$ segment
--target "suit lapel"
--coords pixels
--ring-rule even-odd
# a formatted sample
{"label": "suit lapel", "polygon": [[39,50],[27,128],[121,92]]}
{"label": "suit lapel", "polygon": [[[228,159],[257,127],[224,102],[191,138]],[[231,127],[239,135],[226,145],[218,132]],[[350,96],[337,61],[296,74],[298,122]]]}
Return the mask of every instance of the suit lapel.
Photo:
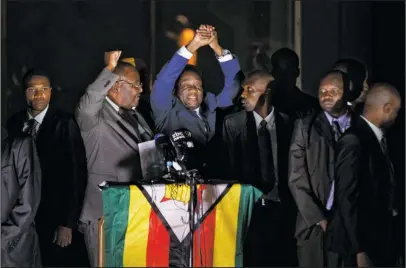
{"label": "suit lapel", "polygon": [[[132,126],[123,119],[118,113],[110,104],[105,101],[103,106],[103,110],[104,116],[106,120],[105,121],[117,134],[121,136],[123,140],[131,146],[134,150],[138,151],[138,144],[141,140],[141,139]],[[129,135],[130,139],[128,137]]]}
{"label": "suit lapel", "polygon": [[36,139],[36,143],[39,145],[48,141],[48,137],[52,135],[52,123],[55,113],[54,115],[54,111],[50,105],[39,128],[38,135],[37,133]]}
{"label": "suit lapel", "polygon": [[331,129],[331,127],[327,118],[324,113],[325,112],[321,112],[316,118],[314,124],[315,128],[319,133],[319,134],[325,138],[330,145],[334,148],[334,141]]}
{"label": "suit lapel", "polygon": [[152,140],[154,136],[154,135],[152,131],[147,123],[143,117],[139,112],[135,110],[135,111],[137,118],[139,124],[144,128],[145,132],[149,135]]}
{"label": "suit lapel", "polygon": [[246,159],[250,160],[247,164],[248,165],[252,165],[252,166],[254,170],[258,170],[259,164],[259,147],[258,142],[257,129],[253,112],[247,112],[246,115],[246,129],[245,129],[247,141],[243,144],[245,144],[245,151],[247,154]]}

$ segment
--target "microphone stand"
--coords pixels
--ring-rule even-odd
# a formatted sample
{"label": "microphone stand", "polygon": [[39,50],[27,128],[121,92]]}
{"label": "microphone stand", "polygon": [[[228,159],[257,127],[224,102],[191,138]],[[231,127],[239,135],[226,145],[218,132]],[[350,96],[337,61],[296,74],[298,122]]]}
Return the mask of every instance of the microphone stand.
{"label": "microphone stand", "polygon": [[197,170],[192,170],[186,172],[187,183],[189,184],[190,190],[190,200],[188,209],[189,213],[189,217],[190,239],[190,267],[193,267],[194,261],[194,242],[195,220],[195,209],[197,205],[197,185],[200,181],[199,177],[198,172]]}

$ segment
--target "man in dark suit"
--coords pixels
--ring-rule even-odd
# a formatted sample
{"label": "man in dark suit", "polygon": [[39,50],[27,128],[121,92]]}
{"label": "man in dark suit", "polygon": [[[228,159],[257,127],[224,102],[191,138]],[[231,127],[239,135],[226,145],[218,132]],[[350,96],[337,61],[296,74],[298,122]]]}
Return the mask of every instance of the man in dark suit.
{"label": "man in dark suit", "polygon": [[153,139],[153,133],[141,115],[136,109],[142,90],[139,73],[133,65],[123,62],[118,62],[121,51],[112,51],[105,53],[105,62],[106,66],[93,83],[89,85],[79,102],[76,112],[77,119],[84,141],[88,163],[89,177],[86,189],[84,204],[80,219],[90,260],[92,266],[98,266],[97,260],[98,252],[98,222],[102,215],[102,196],[98,185],[105,181],[132,182],[141,180],[142,176],[138,144]]}
{"label": "man in dark suit", "polygon": [[293,131],[289,157],[289,186],[298,208],[296,231],[299,265],[301,267],[324,267],[328,264],[323,244],[324,235],[333,201],[334,185],[334,150],[335,142],[338,138],[350,125],[356,118],[350,114],[347,104],[359,96],[359,91],[353,91],[349,86],[350,82],[345,73],[337,70],[329,72],[322,77],[319,87],[319,100],[322,111],[297,120]]}
{"label": "man in dark suit", "polygon": [[398,257],[394,249],[396,233],[394,231],[394,222],[397,215],[398,204],[395,192],[395,179],[393,167],[388,155],[386,143],[385,130],[394,123],[401,105],[401,100],[399,94],[394,87],[388,84],[378,83],[371,87],[367,95],[364,109],[361,117],[345,134],[337,143],[335,171],[335,205],[334,214],[328,228],[328,244],[331,251],[339,253],[343,256],[352,257],[356,262],[346,264],[346,266],[371,267],[394,267]]}
{"label": "man in dark suit", "polygon": [[296,82],[300,74],[299,61],[298,55],[292,50],[288,48],[281,48],[272,54],[271,58],[272,70],[272,74],[275,80],[274,85],[274,98],[273,102],[276,109],[288,115],[292,119],[302,118],[310,114],[315,111],[318,111],[320,107],[316,98],[306,93],[297,87]]}
{"label": "man in dark suit", "polygon": [[223,132],[222,132],[227,154],[224,158],[227,162],[225,166],[226,178],[252,185],[263,191],[264,195],[255,208],[246,246],[244,252],[244,266],[293,266],[295,262],[295,245],[293,241],[293,234],[294,226],[288,222],[294,222],[295,210],[294,204],[287,186],[287,173],[288,153],[291,130],[288,117],[272,107],[272,90],[269,83],[274,79],[268,72],[259,70],[251,73],[243,84],[242,102],[245,110],[228,116],[224,119]]}
{"label": "man in dark suit", "polygon": [[14,138],[8,136],[6,131],[2,126],[1,131],[1,149],[1,212],[1,267],[41,267],[41,262],[38,238],[35,227],[34,220],[41,198],[41,168],[34,142],[32,138],[27,135],[20,135]]}
{"label": "man in dark suit", "polygon": [[23,78],[23,84],[28,107],[22,111],[13,115],[8,121],[8,129],[11,136],[15,136],[22,131],[31,135],[35,139],[42,170],[42,184],[41,203],[36,218],[36,224],[41,246],[42,264],[46,266],[86,265],[86,259],[83,238],[77,230],[77,224],[82,206],[83,199],[87,176],[86,157],[83,142],[79,128],[73,116],[65,112],[56,109],[50,104],[52,88],[49,77],[45,72],[37,70],[31,70]]}

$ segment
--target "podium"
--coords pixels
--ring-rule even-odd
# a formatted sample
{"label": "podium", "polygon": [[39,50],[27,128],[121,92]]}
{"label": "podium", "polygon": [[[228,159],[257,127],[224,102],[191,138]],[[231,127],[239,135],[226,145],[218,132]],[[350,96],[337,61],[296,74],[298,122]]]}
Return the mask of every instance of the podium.
{"label": "podium", "polygon": [[[190,201],[190,187],[185,184],[157,184],[153,185],[112,185],[103,189],[103,218],[100,223],[99,244],[99,267],[189,267],[189,261],[193,255],[193,267],[243,267],[243,245],[245,236],[249,226],[254,205],[261,196],[262,192],[250,185],[232,184],[198,184],[197,189],[197,199],[195,211],[195,232],[191,234],[189,229],[189,218],[188,205]],[[190,248],[191,235],[193,235],[193,254]]]}

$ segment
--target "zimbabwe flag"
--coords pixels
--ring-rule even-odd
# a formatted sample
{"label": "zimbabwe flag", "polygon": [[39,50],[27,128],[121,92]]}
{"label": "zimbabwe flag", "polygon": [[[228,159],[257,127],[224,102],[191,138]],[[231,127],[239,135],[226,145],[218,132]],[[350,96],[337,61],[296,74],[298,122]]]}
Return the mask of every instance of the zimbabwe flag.
{"label": "zimbabwe flag", "polygon": [[[190,238],[188,205],[190,197],[190,188],[183,184],[127,186],[110,186],[103,190],[104,224],[105,250],[104,263],[106,267],[188,267],[190,259]],[[197,202],[195,218],[194,249],[194,267],[217,267],[221,266],[236,267],[243,267],[243,243],[249,224],[254,204],[262,194],[259,190],[251,186],[236,184],[230,185],[218,184],[216,185],[199,185],[197,192]]]}

